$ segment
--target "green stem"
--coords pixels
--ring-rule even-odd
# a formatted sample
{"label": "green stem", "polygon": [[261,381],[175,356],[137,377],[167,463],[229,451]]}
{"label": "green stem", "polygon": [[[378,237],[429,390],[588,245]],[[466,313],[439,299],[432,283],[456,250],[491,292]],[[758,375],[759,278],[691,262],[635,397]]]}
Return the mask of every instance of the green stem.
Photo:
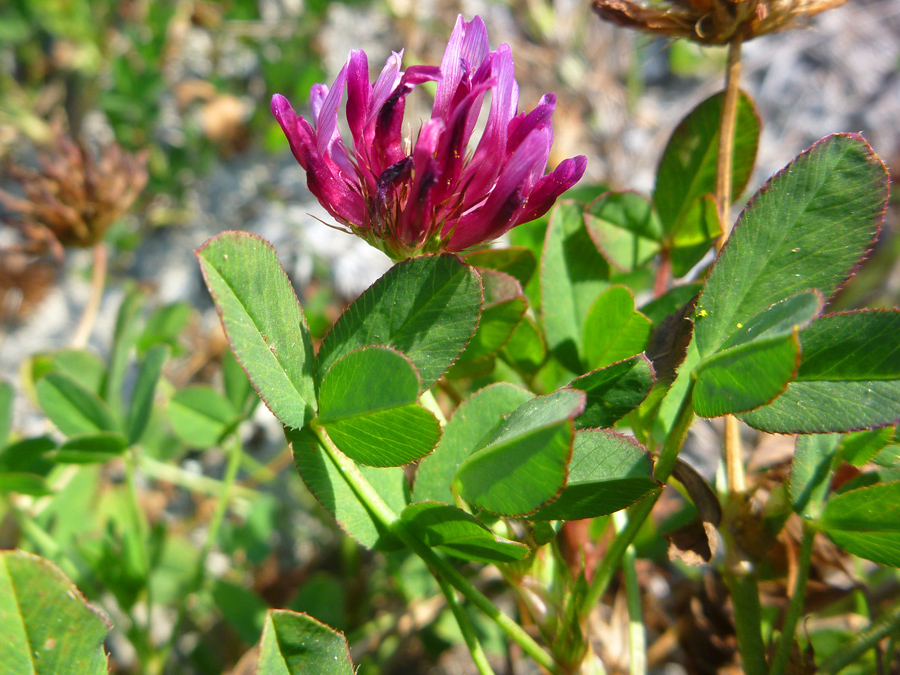
{"label": "green stem", "polygon": [[820,665],[820,672],[824,675],[835,675],[848,665],[850,665],[885,637],[900,631],[900,603],[897,603],[882,615],[865,631],[857,635],[831,655]]}
{"label": "green stem", "polygon": [[[635,563],[636,556],[634,546],[630,545],[626,550],[623,561],[623,566],[629,618],[629,669],[630,675],[647,675],[647,653],[646,634],[644,626],[640,592]],[[621,511],[613,514],[613,521],[617,532],[621,532],[627,524],[627,516]]]}
{"label": "green stem", "polygon": [[43,556],[56,562],[71,580],[84,590],[88,591],[88,595],[93,598],[99,597],[96,591],[82,575],[78,568],[49,533],[23,511],[14,507],[10,507],[23,533],[40,551]]}
{"label": "green stem", "polygon": [[781,637],[769,671],[769,675],[783,675],[791,654],[796,627],[803,609],[807,581],[809,575],[815,530],[805,519],[803,525],[803,532],[800,547],[798,567],[793,590],[781,633]]}
{"label": "green stem", "polygon": [[188,472],[177,466],[164,463],[142,454],[139,461],[141,470],[151,478],[184,488],[190,491],[221,498],[226,492],[230,492],[233,497],[238,497],[249,500],[255,499],[258,495],[257,491],[236,484],[227,489],[223,482],[216,479]]}
{"label": "green stem", "polygon": [[138,534],[139,551],[144,568],[144,574],[148,572],[150,563],[149,554],[146,543],[149,532],[149,526],[144,512],[139,503],[135,478],[135,472],[137,463],[137,454],[133,446],[125,455],[125,475],[131,513],[130,514],[132,525]]}
{"label": "green stem", "polygon": [[205,560],[218,538],[218,533],[229,505],[231,489],[235,481],[242,460],[243,452],[242,444],[239,435],[235,434],[233,444],[229,452],[221,492],[207,530],[207,536],[200,554],[199,575],[201,579],[205,572]]}
{"label": "green stem", "polygon": [[392,510],[360,472],[356,464],[342,453],[321,428],[313,423],[312,428],[328,457],[363,504],[386,528],[390,529],[434,571],[441,576],[455,588],[470,602],[491,618],[508,637],[514,641],[539,664],[552,673],[560,673],[551,656],[518,624],[496,607],[493,603],[442,557],[418,538]]}
{"label": "green stem", "polygon": [[454,589],[441,575],[436,575],[436,579],[447,601],[448,606],[456,619],[458,625],[478,671],[480,675],[495,675],[489,663],[472,625],[457,597]]}
{"label": "green stem", "polygon": [[[190,593],[198,590],[204,585],[206,574],[206,560],[218,537],[218,533],[226,513],[243,454],[242,444],[239,436],[235,432],[234,441],[229,452],[225,473],[222,483],[215,481],[217,488],[215,493],[218,497],[217,505],[209,524],[205,541],[198,557],[196,567],[190,583]],[[168,656],[172,649],[187,615],[187,601],[185,597],[180,604],[173,628],[168,641],[164,648],[159,650],[159,654],[162,664],[168,662]]]}
{"label": "green stem", "polygon": [[[146,581],[145,588],[147,608],[146,623],[138,632],[143,632],[142,638],[149,647],[150,637],[152,630],[153,601],[151,585],[149,581],[151,562],[147,543],[150,528],[146,516],[139,502],[135,478],[135,473],[137,462],[137,453],[133,446],[125,454],[125,474],[130,506],[132,526],[137,534],[136,539],[142,567],[141,572]],[[142,662],[146,666],[146,662],[142,657]]]}
{"label": "green stem", "polygon": [[[635,538],[659,497],[658,493],[641,501],[629,508],[627,525],[618,533],[595,571],[591,584],[580,608],[579,619],[584,622],[592,609],[599,601],[623,559],[628,548]],[[692,402],[693,381],[691,381],[682,401],[674,423],[670,432],[657,459],[653,474],[656,479],[664,483],[670,476],[675,466],[678,456],[694,417]]]}
{"label": "green stem", "polygon": [[725,572],[725,580],[731,594],[733,604],[738,645],[745,675],[766,675],[768,671],[765,654],[765,647],[760,629],[761,623],[761,613],[758,586],[755,573],[731,570]]}
{"label": "green stem", "polygon": [[891,668],[897,648],[898,636],[892,636],[888,641],[883,660],[883,669],[885,673],[892,672]]}

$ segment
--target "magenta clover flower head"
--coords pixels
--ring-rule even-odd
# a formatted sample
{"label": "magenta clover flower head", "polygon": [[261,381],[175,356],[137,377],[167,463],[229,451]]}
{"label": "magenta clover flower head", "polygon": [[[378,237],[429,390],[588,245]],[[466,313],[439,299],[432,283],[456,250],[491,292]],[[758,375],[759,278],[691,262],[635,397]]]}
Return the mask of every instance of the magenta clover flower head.
{"label": "magenta clover flower head", "polygon": [[[277,94],[272,98],[272,111],[288,138],[293,154],[307,173],[308,187],[326,210],[348,229],[397,260],[422,252],[459,251],[496,238],[514,226],[542,216],[562,193],[582,178],[586,163],[584,155],[565,160],[550,174],[544,175],[553,138],[551,118],[556,96],[547,93],[532,112],[518,114],[518,90],[510,47],[505,44],[490,52],[486,28],[479,16],[468,23],[459,16],[439,67],[414,65],[401,72],[401,54],[393,53],[376,81],[370,84],[367,55],[361,50],[353,50],[331,88],[319,83],[311,89],[310,102],[315,125],[297,115],[285,97]],[[417,84],[436,80],[437,89],[431,118],[421,125],[414,147],[404,140],[401,131],[406,97]],[[485,129],[472,150],[469,145],[487,93],[492,94]],[[346,120],[354,146],[352,152],[344,143],[338,125],[338,114],[346,90]]]}

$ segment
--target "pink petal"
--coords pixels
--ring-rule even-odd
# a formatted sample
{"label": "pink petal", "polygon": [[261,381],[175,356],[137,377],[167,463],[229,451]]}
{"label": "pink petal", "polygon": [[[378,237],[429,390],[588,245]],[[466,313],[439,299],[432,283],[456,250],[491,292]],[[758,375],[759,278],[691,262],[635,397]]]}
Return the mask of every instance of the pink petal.
{"label": "pink petal", "polygon": [[374,137],[372,142],[374,162],[372,168],[376,175],[388,167],[401,160],[405,155],[402,142],[402,125],[406,97],[417,84],[436,79],[441,75],[436,67],[422,66],[413,66],[403,73],[399,82],[389,97],[376,113]]}
{"label": "pink petal", "polygon": [[460,189],[459,180],[466,154],[468,141],[471,134],[471,129],[479,113],[486,93],[490,87],[491,83],[487,82],[474,89],[453,111],[444,131],[437,154],[437,161],[441,169],[442,180],[439,199],[444,199]]}
{"label": "pink petal", "polygon": [[405,206],[398,220],[396,236],[407,247],[418,241],[422,241],[428,237],[434,224],[434,186],[440,181],[440,168],[434,157],[444,132],[444,122],[439,119],[430,119],[423,124],[416,142],[413,154],[413,169],[414,177]]}
{"label": "pink petal", "polygon": [[536,130],[541,129],[552,129],[552,114],[555,108],[556,99],[555,94],[550,93],[543,96],[534,110],[527,114],[518,115],[511,120],[508,129],[507,153],[512,153],[524,139]]}
{"label": "pink petal", "polygon": [[516,224],[528,222],[545,214],[553,205],[559,196],[577,183],[582,177],[586,168],[586,157],[582,155],[567,159],[560,163],[553,172],[539,179],[529,195],[525,207],[516,218]]}
{"label": "pink petal", "polygon": [[511,227],[520,209],[525,202],[530,186],[525,183],[531,173],[535,164],[546,160],[549,149],[549,133],[545,130],[530,134],[510,157],[500,174],[496,186],[482,207],[463,216],[457,222],[449,243],[448,250],[457,251],[463,250],[481,242],[496,238]]}
{"label": "pink petal", "polygon": [[395,52],[388,58],[382,71],[376,81],[373,87],[373,94],[372,105],[373,111],[378,110],[386,101],[395,87],[399,84],[402,74],[400,70],[403,51],[399,53]]}
{"label": "pink petal", "polygon": [[313,120],[317,119],[324,101],[329,91],[328,85],[316,83],[312,86],[310,92],[310,105]]}
{"label": "pink petal", "polygon": [[438,85],[433,111],[433,117],[447,117],[466,68],[471,72],[479,68],[489,52],[489,45],[486,28],[481,18],[476,16],[471,22],[467,22],[459,15],[442,59],[441,68],[442,77]]}
{"label": "pink petal", "polygon": [[480,196],[488,192],[499,174],[502,163],[490,159],[506,156],[507,130],[510,122],[515,115],[518,103],[518,86],[514,78],[514,68],[511,52],[507,44],[502,44],[492,56],[492,77],[495,83],[491,90],[491,107],[486,126],[463,180],[467,185],[467,190],[472,196],[471,202],[477,201]]}
{"label": "pink petal", "polygon": [[344,65],[323,101],[316,117],[317,143],[317,151],[322,156],[330,154],[332,145],[340,140],[340,132],[338,126],[338,109],[342,99],[347,77],[348,64]]}
{"label": "pink petal", "polygon": [[364,224],[367,211],[366,203],[356,187],[344,179],[345,175],[332,163],[322,160],[309,163],[307,170],[307,186],[326,210],[339,221],[359,227]]}
{"label": "pink petal", "polygon": [[368,61],[365,52],[361,50],[352,50],[348,62],[347,84],[348,94],[346,109],[347,120],[352,136],[357,147],[362,145],[366,123],[372,108],[372,86],[369,81]]}
{"label": "pink petal", "polygon": [[311,156],[317,158],[316,147],[316,135],[313,129],[302,117],[298,117],[287,99],[282,94],[275,94],[271,101],[271,111],[281,127],[287,138],[293,154],[302,167],[306,169]]}

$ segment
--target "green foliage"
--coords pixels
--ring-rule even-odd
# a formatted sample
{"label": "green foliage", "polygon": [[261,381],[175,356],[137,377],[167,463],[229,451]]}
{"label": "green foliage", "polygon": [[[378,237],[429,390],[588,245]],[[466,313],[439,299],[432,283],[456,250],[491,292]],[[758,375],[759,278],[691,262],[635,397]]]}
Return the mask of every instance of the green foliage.
{"label": "green foliage", "polygon": [[218,445],[221,440],[230,430],[238,418],[238,413],[230,401],[218,392],[208,387],[199,385],[183,389],[175,394],[169,401],[168,410],[169,419],[175,432],[187,443],[196,448],[206,448]]}
{"label": "green foliage", "polygon": [[833,497],[827,501],[819,522],[822,528],[834,542],[849,552],[882,564],[900,567],[900,482],[895,481],[852,490]]}
{"label": "green foliage", "polygon": [[485,563],[497,563],[510,562],[524,558],[531,551],[525,545],[499,537],[493,533],[472,516],[453,506],[431,502],[421,502],[408,505],[400,515],[401,521],[427,545],[438,549],[452,556],[466,560]]}
{"label": "green foliage", "polygon": [[533,399],[521,405],[481,440],[473,453],[461,463],[455,474],[453,482],[460,496],[472,505],[496,514],[515,517],[529,515],[548,502],[556,498],[566,483],[568,464],[571,456],[574,431],[573,419],[584,410],[585,394],[576,390],[560,390],[555,393]]}
{"label": "green foliage", "polygon": [[339,359],[354,349],[371,345],[390,346],[407,355],[419,371],[423,389],[429,389],[441,374],[454,362],[475,332],[483,298],[480,280],[474,270],[454,256],[440,255],[409,259],[395,266],[357,299],[341,317],[323,341],[318,354],[318,370],[320,377]]}
{"label": "green foliage", "polygon": [[259,647],[259,654],[256,672],[260,675],[299,675],[311,670],[322,675],[354,675],[354,670],[350,658],[349,648],[343,636],[307,615],[285,610],[270,610],[267,615]]}
{"label": "green foliage", "polygon": [[743,212],[707,281],[697,306],[695,335],[700,354],[704,357],[716,352],[755,316],[775,303],[803,291],[817,289],[827,299],[850,274],[870,247],[879,229],[887,193],[887,174],[884,166],[860,137],[848,134],[826,137],[799,156],[769,181],[754,197]]}
{"label": "green foliage", "polygon": [[777,303],[748,321],[746,327],[738,323],[738,331],[716,352],[702,359],[695,369],[696,382],[693,394],[694,409],[700,416],[709,417],[751,410],[770,402],[785,390],[789,382],[796,375],[800,357],[799,329],[813,320],[822,309],[822,297],[816,290],[798,294]]}
{"label": "green foliage", "polygon": [[98,396],[81,385],[74,379],[60,372],[52,372],[38,382],[37,387],[38,400],[47,417],[64,433],[68,435],[109,431],[115,431],[117,427],[114,417],[108,406]]}
{"label": "green foliage", "polygon": [[660,243],[663,233],[662,225],[651,203],[645,197],[633,192],[610,192],[600,197],[583,213],[587,230],[596,247],[614,269],[624,272],[633,272],[650,262],[661,249]]}
{"label": "green foliage", "polygon": [[[715,192],[719,130],[718,121],[721,115],[723,94],[716,94],[702,102],[680,123],[671,136],[658,166],[653,200],[665,233],[672,233],[685,228],[684,221],[694,213],[694,204],[705,195]],[[745,93],[741,92],[737,109],[732,182],[734,195],[739,195],[747,184],[754,166],[759,137],[760,121],[753,102]]]}
{"label": "green foliage", "polygon": [[609,285],[609,265],[596,249],[585,228],[582,209],[576,202],[562,201],[553,209],[542,253],[540,271],[541,321],[549,349],[562,366],[576,373],[581,372],[584,359],[583,326],[593,304],[599,293]]}
{"label": "green foliage", "polygon": [[773,403],[744,417],[746,423],[763,430],[784,433],[814,433],[848,431],[863,428],[893,425],[900,420],[900,351],[895,337],[900,326],[900,311],[876,311],[822,316],[801,332],[800,337],[803,353],[796,379],[788,385],[786,392]]}
{"label": "green foliage", "polygon": [[226,334],[237,357],[261,397],[283,424],[300,429],[315,415],[314,364],[313,350],[304,316],[292,287],[270,244],[259,238],[242,232],[227,232],[208,242],[196,252],[208,286],[217,304]]}
{"label": "green foliage", "polygon": [[641,404],[651,390],[655,379],[653,369],[648,359],[641,354],[584,375],[572,381],[570,387],[586,392],[586,404],[584,412],[576,420],[577,428],[609,427]]}
{"label": "green foliage", "polygon": [[101,432],[103,433],[71,436],[60,446],[54,457],[55,461],[59,463],[79,464],[92,463],[102,463],[123,454],[129,445],[127,438],[118,432]]}
{"label": "green foliage", "polygon": [[420,393],[420,381],[414,365],[405,355],[386,347],[373,346],[352,351],[332,365],[322,382],[319,394],[319,414],[317,421],[331,439],[348,457],[362,464],[381,467],[400,466],[419,459],[433,450],[440,436],[440,428],[437,418],[417,403]]}
{"label": "green foliage", "polygon": [[58,567],[34,555],[21,551],[2,551],[0,555],[0,630],[4,637],[0,644],[0,658],[4,671],[10,675],[100,675],[107,673],[107,658],[102,645],[111,626],[104,616],[85,601],[80,592]]}
{"label": "green foliage", "polygon": [[815,518],[819,516],[828,490],[834,458],[838,447],[839,437],[832,435],[817,435],[798,437],[793,461],[789,489],[792,506],[797,513],[805,518]]}
{"label": "green foliage", "polygon": [[[397,550],[403,545],[388,530],[384,523],[372,514],[353,489],[345,473],[322,448],[319,441],[313,433],[307,430],[300,431],[286,428],[285,431],[297,469],[307,487],[325,509],[332,514],[340,527],[350,536],[365,547],[381,550]],[[407,505],[407,485],[402,468],[378,468],[360,466],[359,470],[368,482],[386,504],[397,513]]]}
{"label": "green foliage", "polygon": [[533,394],[517,386],[507,383],[496,383],[479,390],[457,408],[445,429],[435,452],[424,459],[417,470],[413,496],[416,502],[431,501],[453,503],[454,499],[450,489],[451,481],[458,468],[479,446],[480,441],[500,423],[502,418],[533,398]]}
{"label": "green foliage", "polygon": [[591,370],[607,366],[642,352],[650,336],[651,322],[642,314],[634,310],[634,299],[630,289],[621,285],[614,285],[600,294],[594,302],[584,322],[584,355],[586,366]]}
{"label": "green foliage", "polygon": [[651,462],[648,453],[633,439],[603,430],[587,429],[576,433],[567,483],[559,497],[530,516],[534,520],[578,520],[605,515],[618,511],[658,491],[661,486],[652,476]]}
{"label": "green foliage", "polygon": [[[187,669],[202,675],[257,665],[258,673],[354,674],[346,638],[319,621],[347,630],[362,674],[409,667],[464,642],[482,675],[495,655],[515,664],[520,652],[548,672],[601,672],[589,618],[617,575],[624,571],[632,670],[641,669],[641,567],[652,563],[668,576],[665,558],[709,560],[713,576],[677,564],[684,592],[701,593],[696,577],[725,579],[714,599],[730,606],[743,666],[750,675],[783,675],[795,635],[816,645],[816,655],[794,650],[790,669],[829,672],[841,652],[862,654],[897,626],[891,572],[847,561],[848,555],[900,567],[900,452],[894,429],[900,421],[900,310],[860,310],[822,315],[874,245],[889,188],[885,167],[859,135],[837,134],[819,141],[766,183],[749,202],[715,262],[703,269],[724,229],[713,194],[721,192],[719,138],[724,96],[716,93],[678,122],[659,161],[652,198],[599,185],[580,185],[541,218],[510,231],[511,246],[423,256],[397,263],[337,317],[338,294],[327,281],[296,290],[269,242],[245,232],[224,232],[195,251],[231,350],[195,349],[199,325],[186,302],[154,308],[145,291],[126,290],[107,353],[72,348],[30,357],[19,386],[56,428],[23,438],[14,423],[14,386],[0,381],[0,512],[3,542],[38,551],[61,566],[93,600],[115,608],[114,656],[134,652],[134,672]],[[1,118],[43,123],[21,102],[64,97],[71,127],[88,111],[97,111],[124,145],[151,147],[151,191],[165,191],[146,220],[161,224],[178,217],[178,197],[227,145],[202,128],[207,107],[229,93],[254,103],[278,90],[299,101],[325,76],[313,54],[327,2],[306,3],[294,20],[274,24],[254,2],[204,3],[94,3],[26,2],[0,9],[0,41],[15,73],[2,75]],[[7,551],[0,554],[0,671],[18,673],[104,673],[107,625],[54,565],[29,553]],[[798,434],[788,482],[783,465],[764,476],[726,452],[725,483],[708,483],[678,458],[694,416],[735,415],[760,431]],[[830,581],[812,544],[823,532],[839,547],[840,564],[870,586],[870,630],[810,626],[800,632],[807,578]],[[737,105],[731,184],[737,199],[752,177],[761,125],[752,100],[741,92]],[[186,30],[210,37],[210,75],[186,87],[172,58]],[[760,612],[757,582],[784,587],[781,545],[786,543],[796,587]],[[261,104],[240,126],[250,142],[269,147],[275,124]],[[279,419],[289,448],[262,441],[265,414],[247,423],[261,398]],[[252,75],[228,75],[218,68],[222,52],[253,49]],[[519,619],[506,615],[495,601],[502,585],[515,596]],[[687,496],[653,507],[672,475]],[[170,642],[158,639],[159,615],[176,617]],[[258,643],[258,651],[241,662],[229,645]],[[851,289],[836,308],[852,307],[866,293]],[[852,667],[874,672],[874,659],[860,655]],[[108,241],[129,245],[128,222]],[[838,601],[819,616],[842,615],[846,606]],[[802,519],[802,541],[794,546],[795,513]],[[112,283],[127,266],[111,266]]]}
{"label": "green foliage", "polygon": [[491,364],[485,363],[510,341],[512,334],[523,318],[528,305],[519,282],[516,278],[502,272],[483,268],[480,273],[484,290],[484,303],[477,329],[451,372],[451,376],[482,370],[486,364],[489,371]]}

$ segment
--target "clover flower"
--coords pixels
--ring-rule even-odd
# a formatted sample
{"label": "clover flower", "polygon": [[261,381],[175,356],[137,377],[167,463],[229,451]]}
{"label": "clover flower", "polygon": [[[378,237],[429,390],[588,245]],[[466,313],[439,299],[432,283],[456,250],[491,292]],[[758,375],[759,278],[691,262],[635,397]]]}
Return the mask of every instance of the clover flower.
{"label": "clover flower", "polygon": [[[515,226],[543,215],[561,194],[581,179],[587,162],[583,156],[564,160],[551,174],[544,174],[553,138],[551,118],[556,96],[547,93],[532,112],[518,114],[518,85],[514,77],[512,55],[508,44],[490,52],[486,28],[480,17],[468,23],[459,16],[439,67],[414,65],[401,72],[401,53],[393,53],[375,83],[369,82],[367,54],[354,49],[331,87],[314,85],[309,98],[315,125],[297,115],[285,97],[277,94],[272,98],[272,111],[288,139],[294,156],[306,171],[309,188],[326,210],[348,229],[397,260],[423,252],[460,251],[495,238]],[[430,81],[438,82],[431,118],[422,123],[414,147],[401,136],[405,99],[416,85]],[[469,147],[486,95],[490,93],[490,108],[483,134],[473,148]],[[346,120],[354,149],[345,146],[338,124],[338,113],[346,90]]]}

